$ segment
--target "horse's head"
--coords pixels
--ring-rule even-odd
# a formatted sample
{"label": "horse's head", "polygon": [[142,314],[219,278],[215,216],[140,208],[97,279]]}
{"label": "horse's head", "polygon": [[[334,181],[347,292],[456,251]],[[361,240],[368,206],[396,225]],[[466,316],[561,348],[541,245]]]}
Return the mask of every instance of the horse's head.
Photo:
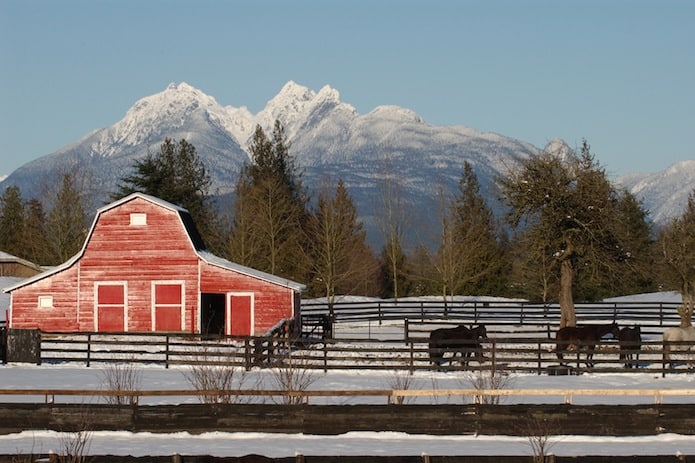
{"label": "horse's head", "polygon": [[485,325],[479,325],[477,326],[471,330],[478,338],[487,338],[487,333]]}
{"label": "horse's head", "polygon": [[620,329],[617,323],[615,322],[613,322],[610,327],[610,331],[609,331],[613,336],[616,339],[618,339],[620,335]]}

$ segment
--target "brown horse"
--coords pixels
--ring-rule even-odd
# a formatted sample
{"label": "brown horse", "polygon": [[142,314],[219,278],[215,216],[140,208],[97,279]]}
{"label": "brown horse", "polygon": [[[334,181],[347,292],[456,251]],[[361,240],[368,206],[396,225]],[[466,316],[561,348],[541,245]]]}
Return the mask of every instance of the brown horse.
{"label": "brown horse", "polygon": [[570,327],[564,327],[557,331],[556,336],[556,354],[559,360],[563,360],[563,353],[570,351],[570,346],[574,346],[578,352],[585,352],[586,356],[586,364],[590,369],[594,365],[592,361],[595,348],[602,337],[611,334],[617,339],[619,335],[619,326],[615,323],[607,325],[589,325]]}
{"label": "brown horse", "polygon": [[641,339],[641,329],[638,325],[633,327],[625,327],[621,329],[618,337],[620,348],[619,359],[625,362],[624,364],[625,368],[638,368],[639,362],[638,362],[642,344]]}
{"label": "brown horse", "polygon": [[453,354],[449,360],[450,364],[455,358],[457,353],[461,353],[461,362],[463,366],[467,365],[470,357],[474,355],[479,363],[483,362],[482,349],[479,339],[488,337],[484,324],[469,329],[464,325],[459,325],[453,328],[441,328],[434,330],[430,333],[429,346],[429,351],[430,361],[436,365],[440,366],[444,361],[444,356],[448,351]]}

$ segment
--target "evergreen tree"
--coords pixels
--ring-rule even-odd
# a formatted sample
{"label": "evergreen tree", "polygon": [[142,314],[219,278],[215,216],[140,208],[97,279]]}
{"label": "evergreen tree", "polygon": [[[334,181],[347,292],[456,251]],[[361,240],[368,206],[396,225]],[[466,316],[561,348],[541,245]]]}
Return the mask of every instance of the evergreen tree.
{"label": "evergreen tree", "polygon": [[463,294],[471,295],[490,294],[499,294],[505,290],[508,271],[505,264],[502,245],[498,242],[498,234],[496,220],[481,194],[477,178],[470,164],[466,161],[462,176],[459,181],[459,192],[456,198],[444,206],[442,214],[441,239],[435,266],[437,270],[441,294],[445,297]]}
{"label": "evergreen tree", "polygon": [[411,270],[409,279],[411,288],[410,293],[414,296],[426,296],[441,293],[442,284],[432,255],[426,247],[422,245],[417,245],[407,259]]}
{"label": "evergreen tree", "polygon": [[533,302],[547,303],[554,299],[551,295],[560,293],[559,280],[556,270],[556,260],[543,230],[538,227],[518,230],[511,246],[512,272],[510,277],[511,295],[528,299]]}
{"label": "evergreen tree", "polygon": [[47,252],[46,247],[47,238],[45,229],[46,225],[46,215],[44,211],[43,205],[38,199],[31,199],[25,203],[24,236],[24,250],[26,259],[37,264],[41,265],[47,262]]}
{"label": "evergreen tree", "polygon": [[62,174],[55,195],[52,199],[52,207],[46,218],[47,256],[47,265],[57,265],[66,261],[80,250],[84,244],[88,230],[88,216],[85,210],[86,199],[82,189],[78,185],[76,172],[69,172]]}
{"label": "evergreen tree", "polygon": [[221,252],[221,225],[213,205],[209,191],[211,179],[203,163],[198,156],[195,147],[183,138],[177,143],[166,137],[157,154],[149,153],[144,159],[135,161],[135,173],[122,178],[117,192],[112,195],[115,200],[135,192],[140,192],[154,196],[187,209],[208,248],[214,252]]}
{"label": "evergreen tree", "polygon": [[268,139],[261,127],[257,125],[250,147],[252,162],[244,165],[237,183],[233,222],[228,248],[232,259],[245,265],[274,274],[297,280],[306,279],[308,272],[308,262],[304,250],[307,246],[304,225],[308,222],[307,199],[301,180],[301,176],[289,154],[289,146],[280,122],[276,120],[272,140]]}
{"label": "evergreen tree", "polygon": [[25,258],[24,239],[24,205],[19,187],[15,186],[7,187],[0,198],[0,250],[18,257]]}
{"label": "evergreen tree", "polygon": [[524,222],[533,238],[530,242],[535,248],[528,256],[543,254],[545,261],[552,256],[560,282],[559,301],[561,309],[561,326],[573,326],[577,323],[574,308],[574,297],[575,279],[598,275],[606,275],[608,270],[625,261],[626,252],[621,241],[621,234],[616,230],[617,196],[604,171],[595,162],[588,143],[584,141],[579,154],[572,153],[568,161],[548,153],[543,153],[525,160],[520,171],[498,180],[511,207],[509,219],[512,225],[517,228]]}
{"label": "evergreen tree", "polygon": [[478,180],[470,165],[467,161],[464,165],[464,171],[459,183],[459,194],[453,206],[452,221],[454,245],[459,267],[455,285],[451,288],[455,294],[498,294],[505,289],[509,270],[506,265],[502,246],[498,241],[498,227],[492,211],[487,205],[480,192]]}
{"label": "evergreen tree", "polygon": [[584,300],[595,300],[622,295],[649,292],[657,289],[653,279],[654,254],[653,250],[654,244],[651,227],[647,219],[647,212],[636,198],[627,191],[616,191],[615,201],[613,204],[612,231],[615,235],[613,245],[615,249],[610,251],[614,258],[605,260],[604,264],[596,267],[593,273],[578,271],[578,278],[576,290],[577,296]]}
{"label": "evergreen tree", "polygon": [[358,219],[356,208],[342,180],[339,180],[333,197],[325,193],[319,195],[316,211],[311,217],[308,236],[310,253],[309,258],[312,263],[312,279],[309,288],[313,294],[325,296],[332,307],[336,294],[354,294],[355,290],[363,285],[365,274],[376,278],[375,259],[367,258],[371,252],[366,244],[366,233],[362,229],[362,224]]}

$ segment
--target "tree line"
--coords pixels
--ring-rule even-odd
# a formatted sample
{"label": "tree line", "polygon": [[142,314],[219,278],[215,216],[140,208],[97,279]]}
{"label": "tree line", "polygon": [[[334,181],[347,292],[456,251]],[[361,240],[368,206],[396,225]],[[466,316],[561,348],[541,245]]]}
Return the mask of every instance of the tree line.
{"label": "tree line", "polygon": [[[139,190],[188,209],[208,249],[216,255],[253,268],[307,284],[307,297],[327,297],[330,303],[337,295],[350,294],[396,298],[426,295],[488,295],[525,298],[537,302],[559,302],[562,309],[562,326],[575,324],[573,300],[590,301],[612,296],[668,289],[680,291],[684,297],[683,321],[690,324],[695,286],[695,188],[682,215],[656,230],[642,204],[628,191],[614,187],[585,140],[579,149],[561,157],[547,151],[523,161],[516,169],[497,179],[498,191],[508,210],[504,218],[497,218],[483,196],[472,166],[465,162],[456,193],[449,195],[440,190],[438,241],[406,249],[407,213],[396,174],[387,171],[380,180],[381,209],[378,223],[384,245],[376,251],[367,244],[366,233],[348,189],[340,178],[311,194],[306,187],[281,123],[276,120],[270,136],[258,125],[249,146],[250,160],[240,170],[233,197],[225,204],[216,201],[210,190],[212,181],[194,146],[185,140],[165,139],[159,150],[134,163],[132,171],[121,178],[112,200]],[[58,265],[80,251],[85,241],[92,210],[83,180],[77,171],[65,171],[39,199],[24,200],[18,187],[8,187],[0,197],[0,250],[43,265]]]}

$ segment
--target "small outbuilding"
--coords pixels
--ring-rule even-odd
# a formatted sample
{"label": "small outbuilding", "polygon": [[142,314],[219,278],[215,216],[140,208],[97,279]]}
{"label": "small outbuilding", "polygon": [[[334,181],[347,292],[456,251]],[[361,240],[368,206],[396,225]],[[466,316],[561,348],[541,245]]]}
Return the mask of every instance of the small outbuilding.
{"label": "small outbuilding", "polygon": [[10,295],[9,328],[38,329],[49,332],[178,332],[233,335],[262,335],[284,320],[299,317],[301,293],[306,289],[303,284],[230,262],[207,252],[188,211],[161,199],[140,193],[134,193],[99,209],[81,251],[62,265],[24,280],[3,290]]}
{"label": "small outbuilding", "polygon": [[8,277],[25,278],[33,276],[44,271],[44,268],[36,264],[26,260],[2,251],[0,251],[0,277]]}

